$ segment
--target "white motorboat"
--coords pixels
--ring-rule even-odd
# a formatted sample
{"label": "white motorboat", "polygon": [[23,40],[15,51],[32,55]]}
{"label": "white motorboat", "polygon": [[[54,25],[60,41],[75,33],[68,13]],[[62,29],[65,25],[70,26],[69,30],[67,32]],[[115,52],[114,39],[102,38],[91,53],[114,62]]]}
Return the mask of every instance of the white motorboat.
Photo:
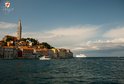
{"label": "white motorboat", "polygon": [[49,60],[52,59],[46,56],[41,56],[43,57],[39,57],[39,60]]}

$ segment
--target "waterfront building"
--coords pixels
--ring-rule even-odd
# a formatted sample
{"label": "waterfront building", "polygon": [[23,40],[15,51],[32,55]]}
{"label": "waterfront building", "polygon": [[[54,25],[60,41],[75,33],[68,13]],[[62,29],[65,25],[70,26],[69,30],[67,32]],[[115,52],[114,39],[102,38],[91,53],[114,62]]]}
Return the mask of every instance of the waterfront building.
{"label": "waterfront building", "polygon": [[54,53],[52,49],[48,49],[48,55],[51,59],[52,58],[54,57]]}
{"label": "waterfront building", "polygon": [[67,53],[66,53],[68,57],[68,58],[72,58],[73,57],[73,53],[69,50],[71,49],[66,49],[67,51]]}
{"label": "waterfront building", "polygon": [[52,53],[54,53],[52,58],[58,58],[59,57],[58,50],[55,48],[50,49],[54,52]]}
{"label": "waterfront building", "polygon": [[57,49],[58,51],[58,57],[61,58],[72,58],[73,57],[73,53],[68,49],[60,48],[62,49]]}
{"label": "waterfront building", "polygon": [[66,56],[66,49],[57,49],[58,51],[59,58],[65,58]]}
{"label": "waterfront building", "polygon": [[22,52],[19,48],[17,51],[18,56],[17,54],[17,58],[23,58],[22,53]]}
{"label": "waterfront building", "polygon": [[0,58],[3,58],[3,48],[4,47],[0,46]]}
{"label": "waterfront building", "polygon": [[55,57],[54,56],[54,53],[52,49],[48,49],[44,48],[45,49],[39,48],[41,49],[37,48],[39,49],[34,49],[34,54],[38,55],[36,56],[38,57],[45,56],[51,58]]}
{"label": "waterfront building", "polygon": [[20,57],[27,58],[35,58],[35,54],[34,56],[33,53],[34,49],[26,46],[22,46],[18,48],[22,51],[22,56]]}
{"label": "waterfront building", "polygon": [[34,53],[38,55],[39,56],[47,56],[48,54],[48,49],[44,49],[38,48],[39,49],[34,49]]}
{"label": "waterfront building", "polygon": [[0,47],[3,46],[3,41],[0,41]]}
{"label": "waterfront building", "polygon": [[12,59],[17,57],[17,49],[13,46],[4,46],[2,52],[3,50],[3,55],[2,55],[4,59]]}

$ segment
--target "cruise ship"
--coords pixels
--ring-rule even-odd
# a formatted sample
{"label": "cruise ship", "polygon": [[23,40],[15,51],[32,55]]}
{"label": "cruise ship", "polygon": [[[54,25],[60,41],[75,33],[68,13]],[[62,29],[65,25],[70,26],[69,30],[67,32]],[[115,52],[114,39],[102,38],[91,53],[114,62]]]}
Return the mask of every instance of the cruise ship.
{"label": "cruise ship", "polygon": [[80,55],[76,55],[75,57],[80,57],[78,58],[86,57],[86,55],[82,54],[78,54]]}

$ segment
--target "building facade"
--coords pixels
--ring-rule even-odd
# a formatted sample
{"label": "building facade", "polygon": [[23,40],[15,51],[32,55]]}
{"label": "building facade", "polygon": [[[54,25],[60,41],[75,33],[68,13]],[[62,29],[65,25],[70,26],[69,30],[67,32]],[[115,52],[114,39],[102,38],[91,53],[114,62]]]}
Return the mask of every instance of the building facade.
{"label": "building facade", "polygon": [[2,50],[3,54],[2,52],[2,58],[7,59],[13,59],[17,57],[17,49],[15,47],[11,46],[4,46]]}
{"label": "building facade", "polygon": [[21,50],[22,56],[19,57],[26,58],[35,58],[35,55],[33,54],[34,50],[33,48],[30,48],[26,46],[23,46],[19,47],[20,52]]}

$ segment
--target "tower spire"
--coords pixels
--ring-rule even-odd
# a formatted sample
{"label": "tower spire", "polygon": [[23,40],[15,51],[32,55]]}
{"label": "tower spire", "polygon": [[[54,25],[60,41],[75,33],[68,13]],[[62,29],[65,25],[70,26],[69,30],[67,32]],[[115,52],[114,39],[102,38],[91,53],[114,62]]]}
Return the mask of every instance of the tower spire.
{"label": "tower spire", "polygon": [[18,24],[17,37],[18,41],[19,40],[21,39],[22,31],[21,19],[19,19]]}

